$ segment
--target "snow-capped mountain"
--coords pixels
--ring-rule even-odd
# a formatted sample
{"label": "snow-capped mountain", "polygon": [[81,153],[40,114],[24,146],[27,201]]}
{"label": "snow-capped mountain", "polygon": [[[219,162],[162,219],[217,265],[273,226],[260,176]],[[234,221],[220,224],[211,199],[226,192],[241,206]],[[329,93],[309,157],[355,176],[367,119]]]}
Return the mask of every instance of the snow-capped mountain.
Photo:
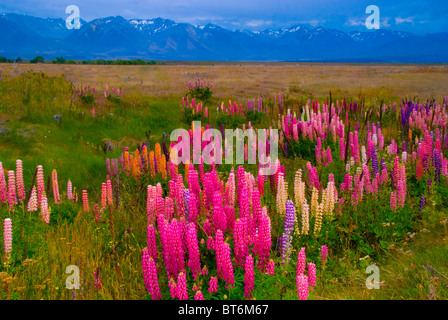
{"label": "snow-capped mountain", "polygon": [[46,19],[9,13],[0,15],[0,56],[11,58],[20,56],[24,59],[31,59],[38,55],[42,55],[47,59],[52,59],[57,56],[73,59],[97,59],[136,58],[162,60],[192,60],[227,61],[231,60],[248,61],[301,61],[388,62],[448,62],[448,33],[442,33],[419,36],[409,33],[383,29],[371,31],[355,31],[347,33],[338,30],[319,27],[313,28],[303,25],[294,25],[288,28],[268,29],[259,31],[237,30],[229,30],[213,24],[197,26],[186,23],[177,23],[173,20],[160,18],[150,19],[125,19],[119,16],[96,19],[89,22],[81,21],[82,28],[69,30],[65,26],[65,19]]}

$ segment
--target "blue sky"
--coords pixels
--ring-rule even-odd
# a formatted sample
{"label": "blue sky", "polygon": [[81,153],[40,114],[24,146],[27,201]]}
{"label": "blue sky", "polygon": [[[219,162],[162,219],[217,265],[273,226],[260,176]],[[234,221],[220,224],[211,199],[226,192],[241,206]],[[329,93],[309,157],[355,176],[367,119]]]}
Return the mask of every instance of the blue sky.
{"label": "blue sky", "polygon": [[347,31],[356,30],[366,30],[365,21],[369,14],[365,13],[367,5],[377,5],[380,10],[381,28],[413,32],[418,34],[448,31],[448,2],[444,0],[428,0],[424,1],[408,0],[277,0],[207,0],[59,0],[0,0],[0,13],[11,12],[41,17],[66,18],[65,8],[69,5],[77,5],[80,10],[81,18],[88,21],[97,18],[120,15],[126,18],[152,18],[161,17],[197,25],[212,23],[231,29],[243,29],[256,30],[286,27],[296,24],[304,24],[313,27],[319,26]]}

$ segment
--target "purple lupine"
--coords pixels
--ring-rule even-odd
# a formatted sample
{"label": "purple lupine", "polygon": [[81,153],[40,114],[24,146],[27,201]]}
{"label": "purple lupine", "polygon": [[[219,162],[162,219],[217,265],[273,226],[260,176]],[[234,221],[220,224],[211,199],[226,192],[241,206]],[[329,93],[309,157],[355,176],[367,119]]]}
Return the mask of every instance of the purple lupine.
{"label": "purple lupine", "polygon": [[282,246],[282,255],[283,265],[285,262],[289,262],[290,249],[291,245],[292,237],[291,235],[293,231],[294,226],[295,214],[295,208],[294,204],[291,200],[287,200],[286,205],[285,222],[284,231],[281,242]]}
{"label": "purple lupine", "polygon": [[373,143],[371,146],[371,150],[372,166],[372,170],[375,176],[378,174],[379,174],[378,165],[377,154],[376,156],[375,147]]}
{"label": "purple lupine", "polygon": [[425,208],[426,200],[425,196],[421,196],[420,205],[420,211],[421,211]]}
{"label": "purple lupine", "polygon": [[432,183],[432,179],[428,179],[427,183],[428,193],[429,195],[430,193],[430,187]]}
{"label": "purple lupine", "polygon": [[439,182],[440,182],[440,178],[441,172],[442,162],[439,150],[436,149],[434,152],[434,156],[435,174],[435,180]]}

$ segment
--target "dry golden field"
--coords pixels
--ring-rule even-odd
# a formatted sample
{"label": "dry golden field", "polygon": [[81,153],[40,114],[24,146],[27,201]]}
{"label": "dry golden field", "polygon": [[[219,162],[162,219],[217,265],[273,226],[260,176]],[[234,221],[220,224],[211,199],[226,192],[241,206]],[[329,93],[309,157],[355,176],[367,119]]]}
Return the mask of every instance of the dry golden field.
{"label": "dry golden field", "polygon": [[[128,90],[137,90],[145,94],[159,96],[186,93],[186,82],[197,76],[205,78],[214,83],[214,96],[219,98],[236,100],[271,96],[275,93],[283,92],[292,98],[306,97],[312,94],[318,97],[326,97],[331,89],[333,97],[340,98],[345,94],[352,99],[390,99],[395,101],[407,97],[417,97],[421,100],[434,98],[438,101],[448,94],[448,65],[343,64],[299,63],[183,63],[170,62],[165,65],[131,66],[109,65],[67,65],[45,64],[20,64],[20,71],[42,71],[50,75],[64,74],[67,79],[78,85],[96,84],[101,86],[106,83]],[[1,64],[0,69],[1,74],[9,73],[12,69],[12,64]]]}

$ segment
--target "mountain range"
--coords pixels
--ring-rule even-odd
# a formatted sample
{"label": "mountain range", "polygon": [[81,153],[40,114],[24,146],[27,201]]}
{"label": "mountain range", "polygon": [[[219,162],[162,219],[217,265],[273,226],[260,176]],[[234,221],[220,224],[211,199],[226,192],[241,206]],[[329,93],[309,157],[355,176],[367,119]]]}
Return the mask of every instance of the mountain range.
{"label": "mountain range", "polygon": [[0,56],[11,58],[31,59],[40,54],[46,59],[53,59],[59,55],[67,59],[126,59],[232,61],[297,61],[336,62],[386,62],[409,63],[448,63],[448,32],[432,34],[420,35],[387,29],[345,32],[321,27],[311,28],[304,25],[295,25],[288,28],[257,31],[239,30],[229,30],[213,24],[197,26],[161,18],[149,19],[125,19],[119,16],[96,19],[89,22],[81,20],[81,29],[67,29],[63,19],[41,18],[4,12],[0,17]]}

